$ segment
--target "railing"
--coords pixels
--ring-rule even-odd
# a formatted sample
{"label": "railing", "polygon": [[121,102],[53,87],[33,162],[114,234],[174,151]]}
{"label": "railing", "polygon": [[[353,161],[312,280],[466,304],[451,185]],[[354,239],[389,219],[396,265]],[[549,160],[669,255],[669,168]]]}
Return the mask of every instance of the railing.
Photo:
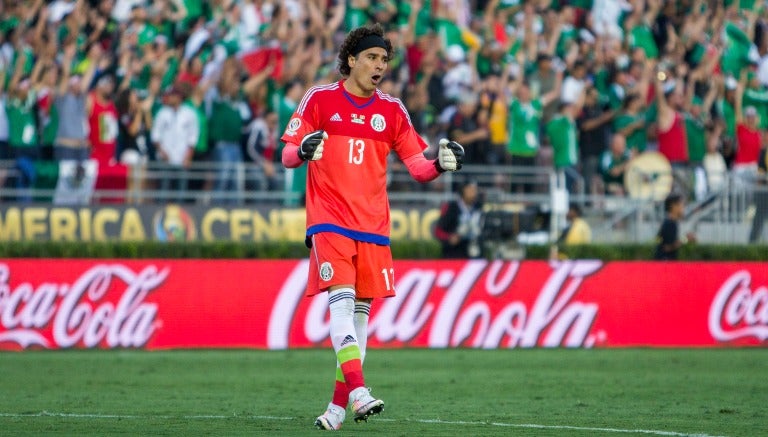
{"label": "railing", "polygon": [[[593,240],[599,242],[645,242],[653,240],[664,215],[659,193],[654,194],[655,199],[585,194],[583,181],[577,181],[577,191],[569,195],[565,193],[563,176],[550,168],[534,167],[467,165],[458,173],[448,173],[426,185],[415,182],[402,165],[392,165],[388,175],[389,197],[393,206],[413,206],[435,209],[452,197],[462,183],[468,180],[477,182],[488,208],[505,208],[511,211],[536,210],[547,220],[545,231],[548,241],[554,241],[565,224],[564,217],[568,202],[579,203],[593,229]],[[216,192],[213,187],[222,167],[215,163],[195,163],[183,172],[155,163],[131,167],[114,178],[118,183],[106,188],[95,186],[95,168],[60,168],[58,178],[67,180],[70,186],[60,180],[56,188],[18,188],[14,181],[23,175],[13,161],[0,161],[0,203],[98,204],[102,203],[151,204],[178,202],[201,205],[220,205],[300,206],[302,200],[297,192],[284,189],[288,172],[278,164],[268,174],[260,164],[240,163],[230,167],[228,174],[234,183],[232,189]],[[754,208],[755,193],[767,193],[768,185],[745,183],[730,173],[725,178],[721,189],[700,200],[689,202],[689,213],[682,227],[696,232],[702,241],[721,243],[746,243]],[[185,177],[189,186],[184,190],[164,189],[162,180]]]}
{"label": "railing", "polygon": [[[0,197],[5,201],[40,201],[58,203],[58,198],[63,198],[65,203],[95,204],[104,203],[152,203],[177,202],[203,204],[219,203],[237,205],[252,203],[297,204],[300,200],[296,193],[287,192],[282,189],[285,183],[285,171],[276,165],[274,175],[268,176],[259,164],[239,163],[225,167],[213,162],[195,162],[183,170],[156,163],[120,168],[109,183],[110,177],[106,177],[107,185],[123,185],[118,188],[101,188],[96,185],[96,168],[93,163],[87,162],[78,169],[67,169],[65,174],[59,174],[57,179],[66,179],[65,183],[59,180],[57,186],[45,188],[18,188],[14,181],[23,175],[13,161],[0,161]],[[234,182],[234,188],[224,191],[215,191],[212,187],[221,169],[230,170],[229,175]],[[165,189],[162,185],[164,179],[186,179],[186,189]],[[68,187],[70,192],[81,190],[82,196],[75,198],[65,196]],[[46,165],[53,166],[57,164],[52,162]],[[65,171],[60,167],[59,172]]]}
{"label": "railing", "polygon": [[[215,191],[213,187],[219,172],[224,167],[214,162],[195,162],[182,171],[157,163],[151,163],[129,167],[126,174],[117,176],[125,181],[125,187],[120,189],[95,187],[96,168],[86,164],[82,170],[81,188],[86,188],[87,197],[81,199],[84,203],[96,204],[106,200],[113,203],[116,197],[126,203],[149,203],[175,201],[203,204],[216,203],[243,204],[261,202],[291,205],[301,201],[296,193],[285,189],[287,170],[278,164],[274,166],[272,174],[268,175],[260,164],[240,163],[226,166],[235,186],[225,191]],[[438,205],[452,196],[458,186],[468,180],[477,181],[490,201],[548,202],[552,173],[549,169],[505,166],[468,166],[464,167],[459,174],[447,173],[433,182],[422,184],[414,181],[405,168],[394,166],[388,173],[389,196],[392,203],[416,202],[422,204]],[[30,197],[55,202],[57,188],[17,188],[12,180],[21,176],[20,171],[12,161],[0,161],[0,195],[7,201],[20,200]],[[187,188],[183,190],[161,188],[162,182],[165,178],[183,176],[187,181]],[[532,189],[527,193],[512,193],[509,188],[519,184],[526,184]]]}
{"label": "railing", "polygon": [[746,243],[749,239],[749,234],[753,225],[753,217],[768,208],[768,178],[744,180],[741,176],[730,174],[724,181],[722,189],[699,201],[691,204],[688,209],[686,218],[687,228],[704,237],[710,242],[723,244],[738,243]]}

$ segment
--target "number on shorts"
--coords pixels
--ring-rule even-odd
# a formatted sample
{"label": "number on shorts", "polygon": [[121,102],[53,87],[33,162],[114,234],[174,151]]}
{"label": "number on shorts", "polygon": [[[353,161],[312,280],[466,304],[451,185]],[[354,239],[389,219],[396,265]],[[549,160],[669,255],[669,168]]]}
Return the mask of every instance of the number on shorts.
{"label": "number on shorts", "polygon": [[386,268],[384,268],[381,272],[384,277],[387,292],[388,291],[390,291],[394,289],[394,281],[395,283],[394,274],[394,268],[390,268],[388,272]]}

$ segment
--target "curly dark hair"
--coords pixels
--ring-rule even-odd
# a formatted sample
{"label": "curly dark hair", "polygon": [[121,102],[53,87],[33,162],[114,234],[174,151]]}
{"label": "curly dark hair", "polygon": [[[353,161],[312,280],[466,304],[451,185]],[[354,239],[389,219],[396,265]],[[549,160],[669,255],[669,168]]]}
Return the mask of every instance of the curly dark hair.
{"label": "curly dark hair", "polygon": [[340,48],[338,56],[338,68],[340,73],[344,76],[349,76],[350,72],[350,67],[348,63],[349,56],[355,56],[352,52],[360,40],[370,35],[377,35],[384,38],[387,54],[390,59],[393,57],[393,48],[390,40],[384,37],[384,29],[378,22],[372,25],[359,27],[353,30],[347,35]]}

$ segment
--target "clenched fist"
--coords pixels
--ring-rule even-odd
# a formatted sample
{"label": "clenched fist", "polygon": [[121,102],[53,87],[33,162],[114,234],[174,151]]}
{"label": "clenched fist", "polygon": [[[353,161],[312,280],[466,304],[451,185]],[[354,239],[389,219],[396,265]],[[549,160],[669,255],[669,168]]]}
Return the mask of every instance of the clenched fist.
{"label": "clenched fist", "polygon": [[303,161],[310,160],[314,161],[320,159],[323,154],[324,140],[328,138],[328,136],[326,132],[322,130],[318,130],[304,136],[297,151],[298,155]]}
{"label": "clenched fist", "polygon": [[435,162],[438,172],[453,171],[451,172],[461,170],[465,153],[463,148],[459,143],[445,139],[441,139],[439,143],[438,158]]}

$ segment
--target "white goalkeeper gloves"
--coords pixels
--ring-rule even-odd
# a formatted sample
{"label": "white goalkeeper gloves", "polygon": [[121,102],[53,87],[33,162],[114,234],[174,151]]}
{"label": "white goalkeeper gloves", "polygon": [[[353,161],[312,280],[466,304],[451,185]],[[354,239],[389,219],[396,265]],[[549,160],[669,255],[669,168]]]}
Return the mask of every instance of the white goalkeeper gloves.
{"label": "white goalkeeper gloves", "polygon": [[450,172],[461,170],[465,153],[463,147],[458,143],[444,138],[439,141],[438,159],[435,162],[435,166],[439,172],[452,171]]}
{"label": "white goalkeeper gloves", "polygon": [[304,136],[297,151],[298,155],[303,161],[310,160],[314,161],[319,159],[323,156],[324,140],[328,138],[328,136],[324,130],[318,130]]}

